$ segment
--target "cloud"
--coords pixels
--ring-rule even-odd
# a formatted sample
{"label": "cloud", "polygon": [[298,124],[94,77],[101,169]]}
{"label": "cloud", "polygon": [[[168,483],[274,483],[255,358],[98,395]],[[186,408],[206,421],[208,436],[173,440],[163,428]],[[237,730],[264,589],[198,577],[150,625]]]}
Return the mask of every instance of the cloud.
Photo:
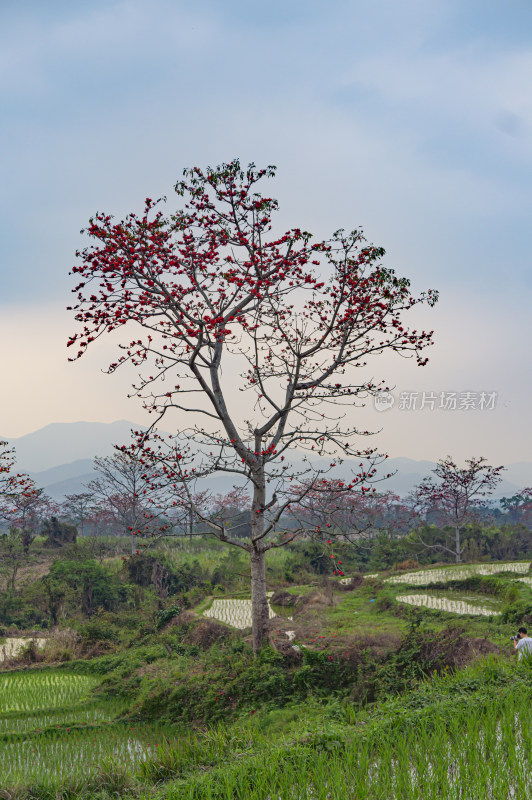
{"label": "cloud", "polygon": [[[421,123],[414,134],[414,138],[422,139],[432,135],[443,127],[447,134],[476,139],[477,143],[504,152],[506,144],[495,132],[494,127],[505,132],[511,127],[514,136],[517,129],[523,135],[532,129],[532,98],[524,76],[532,73],[532,48],[525,48],[515,51],[501,51],[492,47],[491,42],[481,41],[447,49],[443,52],[409,52],[400,47],[375,55],[362,57],[342,78],[342,85],[361,88],[377,93],[387,104],[393,104],[401,129],[406,129],[413,118]],[[513,156],[530,162],[530,147],[526,141],[522,146],[513,151]],[[498,119],[500,124],[493,126],[493,119]]]}

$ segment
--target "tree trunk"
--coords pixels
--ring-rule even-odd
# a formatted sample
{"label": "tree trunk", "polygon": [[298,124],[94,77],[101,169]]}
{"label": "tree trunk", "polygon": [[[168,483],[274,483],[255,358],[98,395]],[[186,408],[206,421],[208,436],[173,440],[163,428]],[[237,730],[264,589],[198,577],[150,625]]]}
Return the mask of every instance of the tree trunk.
{"label": "tree trunk", "polygon": [[[266,635],[269,612],[266,590],[266,577],[265,554],[263,537],[265,524],[264,513],[266,495],[264,467],[261,465],[254,473],[254,489],[251,516],[251,546],[250,551],[251,573],[253,649],[256,655],[262,647]],[[261,443],[257,438],[255,445],[256,452],[260,452]]]}
{"label": "tree trunk", "polygon": [[11,589],[11,590],[14,594],[15,590],[16,578],[18,573],[19,567],[19,563],[15,562],[14,562],[12,567],[12,571],[9,582]]}
{"label": "tree trunk", "polygon": [[457,525],[455,528],[455,545],[456,563],[461,563],[461,558],[460,535],[460,529]]}
{"label": "tree trunk", "polygon": [[265,552],[262,550],[253,550],[250,555],[251,559],[251,579],[252,613],[253,650],[256,655],[262,647],[266,633],[266,629],[269,616],[269,611],[266,591],[266,583]]}

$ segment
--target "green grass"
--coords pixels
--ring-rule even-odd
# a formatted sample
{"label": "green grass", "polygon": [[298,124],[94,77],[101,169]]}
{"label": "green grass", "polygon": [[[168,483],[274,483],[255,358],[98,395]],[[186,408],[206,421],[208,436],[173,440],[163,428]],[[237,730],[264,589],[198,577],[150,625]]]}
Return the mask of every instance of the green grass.
{"label": "green grass", "polygon": [[[306,702],[279,709],[259,709],[230,725],[219,725],[194,735],[176,727],[122,720],[89,726],[74,724],[53,729],[6,733],[0,735],[0,796],[17,800],[66,800],[117,797],[202,800],[266,800],[304,800],[354,797],[358,800],[431,800],[439,798],[508,800],[508,785],[516,789],[515,797],[527,796],[530,786],[532,665],[516,666],[505,661],[486,659],[454,675],[444,675],[426,680],[414,691],[365,710],[346,701],[308,698]],[[46,673],[25,672],[2,677],[11,679],[19,696],[26,680],[36,704],[39,696],[68,713],[65,693],[58,692],[55,681],[41,683]],[[79,707],[86,701],[80,682],[72,681],[68,691],[73,695],[77,684]],[[86,677],[60,672],[63,679]]]}
{"label": "green grass", "polygon": [[364,585],[357,591],[343,593],[336,596],[337,604],[326,608],[323,613],[322,624],[324,633],[329,633],[364,635],[377,633],[400,634],[406,629],[407,624],[404,619],[394,616],[388,609],[383,609],[379,599],[389,595],[392,604],[396,593],[382,592],[379,598],[379,593],[370,587]]}

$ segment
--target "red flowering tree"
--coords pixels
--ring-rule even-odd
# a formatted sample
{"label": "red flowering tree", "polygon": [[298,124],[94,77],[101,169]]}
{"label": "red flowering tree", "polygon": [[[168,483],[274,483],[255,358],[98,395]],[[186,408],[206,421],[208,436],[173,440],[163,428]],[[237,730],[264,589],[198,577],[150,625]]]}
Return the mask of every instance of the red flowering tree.
{"label": "red flowering tree", "polygon": [[165,518],[169,504],[166,494],[154,488],[148,477],[145,466],[135,453],[125,452],[117,452],[111,456],[102,458],[98,457],[94,460],[94,467],[97,477],[88,484],[89,494],[100,509],[105,511],[114,524],[126,535],[131,534],[131,553],[136,555],[143,544],[142,539],[168,529],[169,525]]}
{"label": "red flowering tree", "polygon": [[251,497],[244,487],[233,487],[230,491],[225,494],[218,494],[211,498],[209,504],[210,519],[224,525],[226,531],[231,537],[240,539],[245,538],[249,539],[251,532],[251,522],[250,517]]}
{"label": "red flowering tree", "polygon": [[299,485],[292,489],[299,499],[291,505],[290,514],[296,520],[299,527],[320,533],[324,539],[337,538],[343,541],[360,544],[380,533],[404,532],[408,529],[409,513],[396,494],[392,492],[379,492],[376,488],[362,485],[359,491],[353,491],[351,482],[325,478],[315,482],[304,496]]}
{"label": "red flowering tree", "polygon": [[24,555],[26,555],[42,520],[52,507],[52,501],[44,493],[43,489],[38,489],[32,479],[27,474],[15,472],[15,454],[13,448],[8,448],[6,442],[0,442],[0,518],[17,530],[12,534],[21,540],[21,545]]}
{"label": "red flowering tree", "polygon": [[[370,357],[389,351],[413,356],[421,366],[427,362],[421,351],[431,343],[432,332],[408,330],[402,317],[420,302],[435,303],[433,290],[414,298],[408,282],[380,264],[385,250],[367,243],[360,231],[337,231],[329,240],[313,242],[311,235],[297,227],[276,236],[271,225],[277,202],[255,191],[258,181],[275,176],[275,168],[243,170],[237,160],[217,168],[187,170],[175,189],[185,204],[166,217],[158,204],[147,198],[144,213],[116,221],[102,212],[92,218],[86,233],[96,242],[78,255],[75,315],[81,329],[69,341],[79,359],[91,343],[104,334],[127,328],[130,332],[109,372],[130,364],[142,373],[134,389],[158,421],[177,410],[180,432],[174,439],[150,441],[150,432],[138,436],[145,456],[164,481],[186,487],[190,481],[219,471],[242,475],[250,489],[251,536],[245,541],[231,537],[223,526],[206,518],[187,493],[190,506],[214,536],[247,552],[250,558],[254,649],[261,648],[268,617],[265,571],[265,552],[291,540],[278,538],[279,520],[294,498],[289,485],[305,476],[311,483],[320,480],[343,456],[366,457],[373,452],[355,447],[357,434],[367,434],[344,420],[357,401],[384,387],[359,375]],[[288,456],[306,452],[312,456],[328,456],[326,463],[308,460],[296,469]],[[367,475],[362,472],[347,485],[361,484]],[[183,413],[191,420],[183,425]]]}
{"label": "red flowering tree", "polygon": [[410,493],[409,500],[414,515],[419,519],[428,514],[438,524],[452,529],[452,543],[429,545],[419,536],[422,546],[432,549],[440,549],[453,554],[457,563],[460,563],[463,550],[461,543],[461,528],[466,524],[476,519],[480,510],[485,504],[485,498],[489,497],[502,478],[500,474],[504,468],[503,466],[494,467],[487,464],[485,458],[481,457],[466,459],[464,468],[459,466],[449,456],[439,461],[433,472],[437,479],[427,477]]}
{"label": "red flowering tree", "polygon": [[528,527],[532,526],[532,487],[528,487],[521,490],[511,497],[505,497],[501,499],[500,504],[502,508],[507,514],[510,521],[516,523],[520,523]]}
{"label": "red flowering tree", "polygon": [[[293,527],[294,523],[297,529],[316,538],[321,537],[324,544],[333,548],[336,542],[347,542],[359,548],[371,548],[373,539],[380,533],[389,535],[406,533],[409,529],[410,516],[409,511],[401,502],[399,496],[391,492],[380,492],[373,486],[367,486],[360,482],[355,490],[353,482],[334,479],[323,478],[311,482],[305,481],[291,489],[296,499],[290,506],[289,516]],[[334,573],[343,576],[342,563],[331,553],[330,557],[334,560]],[[362,481],[371,481],[372,475],[364,475]],[[306,494],[301,490],[308,487]]]}
{"label": "red flowering tree", "polygon": [[72,494],[65,495],[65,499],[62,505],[62,512],[71,519],[78,528],[82,537],[85,532],[85,527],[87,522],[91,517],[95,510],[95,501],[92,492],[86,491]]}
{"label": "red flowering tree", "polygon": [[21,540],[24,555],[28,554],[30,546],[37,534],[45,518],[57,513],[58,507],[48,496],[44,494],[44,490],[36,488],[32,480],[25,484],[24,491],[14,494],[4,503],[0,514],[16,529]]}
{"label": "red flowering tree", "polygon": [[21,473],[17,473],[15,469],[16,460],[14,448],[9,448],[7,441],[0,441],[0,510],[4,503],[19,495],[31,495],[35,490],[35,485],[28,475]]}
{"label": "red flowering tree", "polygon": [[[205,509],[209,501],[209,492],[206,490],[199,491],[192,493],[191,498],[192,502],[189,502],[187,493],[183,487],[172,486],[170,496],[167,502],[168,508],[167,519],[170,524],[171,530],[171,534],[179,536],[188,535],[191,541],[193,536],[199,532],[194,529],[198,519],[193,508],[198,508]],[[170,535],[169,529],[165,530],[166,535]]]}

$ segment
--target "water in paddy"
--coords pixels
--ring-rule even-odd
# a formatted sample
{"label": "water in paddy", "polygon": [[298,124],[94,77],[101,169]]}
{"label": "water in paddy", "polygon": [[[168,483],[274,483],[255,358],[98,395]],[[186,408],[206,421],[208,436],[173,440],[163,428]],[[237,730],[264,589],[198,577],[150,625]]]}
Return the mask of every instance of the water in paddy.
{"label": "water in paddy", "polygon": [[523,574],[529,571],[530,562],[499,562],[494,563],[463,565],[438,569],[429,569],[406,573],[386,578],[384,582],[396,584],[401,583],[412,585],[426,586],[432,584],[464,579],[473,575],[491,575],[502,572],[513,572],[517,574]]}
{"label": "water in paddy", "polygon": [[[204,612],[204,616],[215,619],[236,628],[241,629],[247,628],[252,626],[252,606],[251,599],[239,599],[215,598],[208,610]],[[269,604],[269,619],[273,618],[277,615]]]}
{"label": "water in paddy", "polygon": [[397,595],[396,600],[401,603],[424,607],[431,609],[444,611],[456,614],[465,615],[495,616],[500,614],[500,611],[495,610],[493,606],[488,604],[480,605],[483,601],[476,597],[473,601],[426,594],[411,594],[407,595]]}
{"label": "water in paddy", "polygon": [[46,641],[44,638],[32,638],[8,637],[6,639],[0,640],[0,662],[6,660],[16,657],[24,647],[33,641],[38,648],[43,648]]}

